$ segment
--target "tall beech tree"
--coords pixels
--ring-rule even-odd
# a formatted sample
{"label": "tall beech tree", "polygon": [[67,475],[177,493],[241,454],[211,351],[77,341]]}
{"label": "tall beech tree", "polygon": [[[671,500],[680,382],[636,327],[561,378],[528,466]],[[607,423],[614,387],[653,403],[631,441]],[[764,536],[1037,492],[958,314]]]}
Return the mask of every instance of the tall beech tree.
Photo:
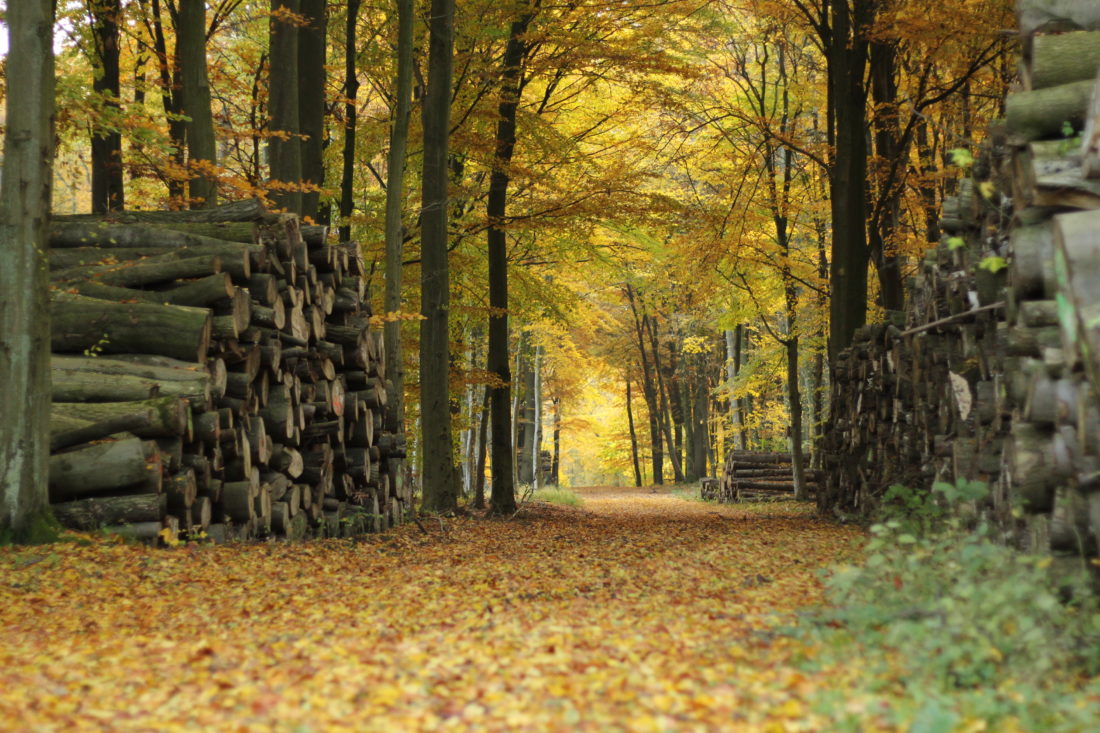
{"label": "tall beech tree", "polygon": [[270,112],[269,141],[271,191],[269,195],[278,207],[297,213],[301,211],[303,200],[301,186],[303,175],[299,114],[299,35],[298,18],[301,8],[301,0],[271,0],[270,42],[269,107]]}
{"label": "tall beech tree", "polygon": [[0,541],[41,541],[49,538],[43,534],[48,514],[47,476],[50,403],[50,327],[48,301],[47,233],[50,211],[54,131],[53,0],[22,0],[8,4],[6,19],[9,36],[9,51],[6,63],[7,94],[2,181],[0,185],[0,345],[0,398],[10,409],[0,424]]}
{"label": "tall beech tree", "polygon": [[[403,205],[405,194],[404,179],[413,82],[413,43],[414,0],[396,0],[398,15],[398,34],[394,108],[390,134],[390,145],[387,158],[387,179],[385,209],[385,282],[384,309],[386,313],[395,314],[402,310],[402,292],[403,246],[405,234]],[[392,367],[389,377],[386,423],[389,431],[397,433],[404,431],[404,370],[401,337],[401,320],[391,319],[384,325],[384,336],[387,358]]]}
{"label": "tall beech tree", "polygon": [[210,207],[216,205],[217,191],[216,176],[213,171],[217,161],[216,140],[211,105],[211,97],[206,55],[206,43],[207,33],[205,0],[179,0],[176,55],[180,69],[181,85],[180,89],[181,113],[188,117],[186,129],[189,163],[188,197],[192,208]]}
{"label": "tall beech tree", "polygon": [[511,375],[509,371],[508,337],[508,257],[505,221],[510,176],[508,171],[515,150],[516,136],[516,115],[523,87],[522,66],[529,49],[524,37],[540,1],[536,0],[533,5],[527,2],[519,3],[520,16],[511,24],[501,71],[501,84],[495,142],[487,206],[488,227],[489,295],[489,325],[488,368],[497,378],[491,387],[492,481],[490,506],[493,513],[510,514],[515,512],[515,497],[511,413]]}
{"label": "tall beech tree", "polygon": [[357,64],[358,21],[362,0],[348,0],[345,19],[344,92],[344,113],[343,117],[344,137],[339,205],[339,240],[348,242],[351,237],[351,227],[350,220],[354,209],[355,193],[355,153],[358,119],[358,91],[360,86]]}
{"label": "tall beech tree", "polygon": [[122,147],[122,138],[117,119],[120,113],[120,38],[119,23],[122,11],[121,0],[87,0],[90,18],[94,51],[94,78],[92,88],[104,110],[105,124],[94,124],[91,135],[92,212],[101,213],[122,209],[124,205],[124,185]]}
{"label": "tall beech tree", "polygon": [[299,30],[298,55],[298,95],[301,168],[301,182],[304,187],[300,212],[302,216],[317,220],[319,215],[320,189],[325,177],[323,154],[324,135],[326,66],[327,0],[300,0],[300,7],[303,23]]}
{"label": "tall beech tree", "polygon": [[421,243],[421,301],[420,358],[423,506],[427,511],[445,512],[457,509],[459,477],[455,467],[449,384],[450,350],[449,331],[450,283],[448,256],[449,175],[448,158],[453,67],[454,23],[455,0],[432,0],[429,23],[428,83],[422,111],[424,136],[422,179]]}

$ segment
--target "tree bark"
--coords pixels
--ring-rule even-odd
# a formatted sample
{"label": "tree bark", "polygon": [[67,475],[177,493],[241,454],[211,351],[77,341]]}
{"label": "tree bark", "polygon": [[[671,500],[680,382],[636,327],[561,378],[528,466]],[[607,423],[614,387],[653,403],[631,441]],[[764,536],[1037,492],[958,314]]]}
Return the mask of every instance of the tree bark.
{"label": "tree bark", "polygon": [[301,216],[318,220],[320,188],[324,181],[323,147],[326,75],[327,0],[300,0],[301,13],[307,24],[299,29],[298,66],[298,99],[300,132],[304,135],[300,144],[301,154],[302,182],[306,187],[302,194]]}
{"label": "tree bark", "polygon": [[0,183],[0,344],[0,403],[12,408],[0,424],[0,541],[42,541],[49,538],[41,533],[41,515],[46,512],[48,459],[50,323],[47,293],[46,237],[49,219],[54,135],[54,67],[52,47],[53,5],[51,0],[26,0],[8,5],[6,19],[10,42],[6,71],[7,86],[3,173]]}
{"label": "tree bark", "polygon": [[[413,75],[413,0],[398,0],[398,37],[396,83],[396,103],[390,137],[390,147],[387,159],[387,177],[385,223],[385,284],[384,309],[387,314],[402,311],[402,268],[404,228],[403,224],[404,182]],[[401,338],[401,321],[389,321],[384,326],[385,349],[390,366],[389,401],[386,416],[387,431],[404,433],[404,369]]]}
{"label": "tree bark", "polygon": [[490,416],[490,410],[491,392],[487,384],[483,396],[482,409],[478,428],[477,453],[474,476],[474,507],[478,509],[485,509],[485,472],[488,449],[488,431]]}
{"label": "tree bark", "polygon": [[[119,115],[120,87],[120,72],[119,21],[121,10],[121,0],[95,0],[89,3],[92,22],[92,34],[95,50],[93,91],[112,115]],[[92,211],[99,213],[122,209],[124,204],[124,188],[121,133],[111,125],[102,127],[93,127],[91,141]]]}
{"label": "tree bark", "polygon": [[552,401],[554,407],[553,426],[553,451],[550,481],[551,485],[556,486],[560,486],[560,447],[561,425],[561,401],[560,397],[554,397]]}
{"label": "tree bark", "polygon": [[626,408],[628,420],[628,425],[631,444],[631,453],[635,484],[636,487],[642,487],[643,481],[640,466],[637,435],[636,432],[632,406],[632,395],[631,380],[628,373],[626,376]]}
{"label": "tree bark", "polygon": [[302,209],[302,164],[298,97],[299,85],[299,30],[297,25],[286,18],[286,12],[298,14],[301,9],[300,0],[271,0],[269,102],[270,120],[269,131],[272,135],[269,144],[271,190],[269,196],[278,208],[299,214]]}
{"label": "tree bark", "polygon": [[182,113],[190,118],[186,125],[189,165],[188,197],[191,208],[208,208],[216,205],[217,193],[216,178],[213,169],[217,162],[216,140],[211,105],[211,98],[206,55],[206,0],[180,0],[178,15],[177,42],[177,59],[180,69],[181,84],[180,93]]}
{"label": "tree bark", "polygon": [[[344,108],[344,142],[342,154],[342,168],[339,211],[340,216],[339,237],[340,241],[350,241],[351,235],[350,218],[354,210],[354,187],[355,151],[357,120],[357,94],[359,86],[356,61],[357,55],[357,22],[362,0],[348,0],[345,31]],[[409,0],[400,0],[403,4]]]}
{"label": "tree bark", "polygon": [[830,180],[830,195],[833,229],[830,265],[830,361],[835,362],[840,351],[850,345],[855,332],[866,320],[868,250],[866,240],[866,92],[864,82],[868,43],[864,33],[873,16],[874,0],[831,2],[832,31],[827,39],[829,71],[830,123],[836,141]]}
{"label": "tree bark", "polygon": [[512,514],[516,510],[512,447],[508,442],[513,429],[510,412],[512,376],[509,372],[508,344],[509,340],[508,307],[508,263],[506,233],[504,229],[510,173],[508,169],[514,153],[516,140],[516,114],[522,91],[523,66],[528,50],[523,38],[533,17],[528,2],[520,4],[520,15],[511,25],[503,61],[493,164],[490,176],[487,210],[489,225],[487,235],[490,314],[489,323],[488,368],[499,380],[493,385],[491,398],[492,448],[492,472],[491,511],[498,514]]}
{"label": "tree bark", "polygon": [[428,511],[447,512],[456,510],[459,492],[458,479],[454,461],[449,386],[449,324],[450,284],[448,258],[448,160],[454,29],[454,0],[432,0],[429,33],[428,87],[423,108],[424,152],[422,179],[422,212],[421,315],[420,367],[423,465],[423,506]]}

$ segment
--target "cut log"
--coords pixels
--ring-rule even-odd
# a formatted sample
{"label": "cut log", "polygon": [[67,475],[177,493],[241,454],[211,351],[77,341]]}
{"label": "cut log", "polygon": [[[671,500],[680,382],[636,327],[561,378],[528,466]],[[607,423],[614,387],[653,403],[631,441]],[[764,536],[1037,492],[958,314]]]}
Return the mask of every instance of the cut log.
{"label": "cut log", "polygon": [[148,258],[109,265],[73,268],[51,272],[51,279],[64,288],[67,281],[82,280],[90,280],[109,285],[132,288],[155,285],[182,279],[205,277],[221,272],[222,262],[218,255],[181,258],[169,256]]}
{"label": "cut log", "polygon": [[1034,90],[1079,81],[1093,79],[1100,64],[1100,31],[1078,31],[1065,33],[1036,35],[1031,41],[1029,57],[1025,59],[1023,78],[1026,88]]}
{"label": "cut log", "polygon": [[51,456],[49,462],[49,489],[51,502],[80,498],[94,492],[140,485],[155,493],[160,491],[161,483],[161,454],[155,442],[131,438],[86,446],[72,451]]}
{"label": "cut log", "polygon": [[1090,79],[1038,90],[1010,94],[1006,101],[1006,122],[1009,133],[1024,141],[1048,138],[1065,138],[1064,125],[1068,124],[1077,132],[1083,128],[1094,82]]}
{"label": "cut log", "polygon": [[86,530],[96,529],[104,526],[124,523],[159,522],[166,512],[166,495],[153,493],[122,496],[98,497],[51,504],[51,511],[63,526]]}
{"label": "cut log", "polygon": [[57,353],[92,352],[110,354],[139,352],[157,354],[188,361],[204,362],[210,343],[211,316],[208,310],[181,306],[144,303],[121,304],[72,294],[53,292],[51,296],[51,347]]}

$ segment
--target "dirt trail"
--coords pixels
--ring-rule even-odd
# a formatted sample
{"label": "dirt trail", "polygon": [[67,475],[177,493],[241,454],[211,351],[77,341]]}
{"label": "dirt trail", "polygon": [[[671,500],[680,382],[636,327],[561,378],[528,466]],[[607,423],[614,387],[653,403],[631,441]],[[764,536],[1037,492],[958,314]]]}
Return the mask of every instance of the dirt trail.
{"label": "dirt trail", "polygon": [[587,489],[581,509],[535,503],[510,520],[463,519],[426,522],[428,537],[413,526],[362,542],[327,541],[295,546],[192,547],[166,551],[108,543],[0,551],[0,730],[341,730],[614,731],[791,729],[808,726],[803,696],[815,683],[787,665],[800,646],[768,630],[791,620],[791,610],[820,599],[816,570],[847,550],[852,532],[813,519],[810,508],[788,504],[722,508],[647,490]]}

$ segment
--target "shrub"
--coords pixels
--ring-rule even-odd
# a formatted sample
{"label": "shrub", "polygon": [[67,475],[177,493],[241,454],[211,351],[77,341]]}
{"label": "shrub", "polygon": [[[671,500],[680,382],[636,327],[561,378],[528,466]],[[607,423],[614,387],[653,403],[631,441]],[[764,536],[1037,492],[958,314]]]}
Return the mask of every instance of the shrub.
{"label": "shrub", "polygon": [[845,693],[823,692],[816,697],[817,709],[839,728],[859,729],[870,716],[879,726],[950,732],[976,721],[992,721],[1003,727],[1031,730],[1085,730],[1100,717],[1100,656],[1100,607],[1095,596],[1085,591],[1064,603],[1058,582],[1049,571],[1053,558],[1024,555],[992,541],[988,529],[975,519],[971,525],[954,515],[959,502],[980,502],[985,485],[961,482],[937,485],[933,494],[922,497],[895,487],[884,498],[882,521],[871,528],[861,564],[836,567],[825,579],[828,608],[815,612],[797,632],[821,652],[809,665],[845,676],[845,670],[858,669]]}

